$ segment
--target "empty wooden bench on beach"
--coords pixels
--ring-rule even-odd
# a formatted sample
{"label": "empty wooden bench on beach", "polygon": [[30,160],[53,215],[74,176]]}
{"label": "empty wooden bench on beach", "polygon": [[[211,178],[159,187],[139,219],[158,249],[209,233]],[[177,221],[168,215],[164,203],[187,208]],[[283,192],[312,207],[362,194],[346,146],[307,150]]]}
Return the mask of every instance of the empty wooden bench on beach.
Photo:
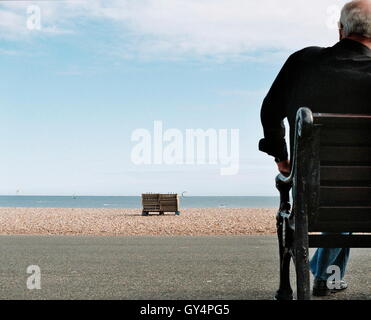
{"label": "empty wooden bench on beach", "polygon": [[[276,185],[280,193],[280,207],[277,217],[277,230],[279,243],[280,263],[280,287],[276,294],[276,300],[293,299],[293,292],[290,285],[289,270],[291,257],[295,263],[297,283],[297,299],[310,299],[309,256],[309,247],[319,248],[371,248],[371,115],[329,114],[313,113],[307,108],[302,108],[297,112],[294,147],[292,161],[292,170],[289,178],[279,174],[276,179]],[[291,210],[289,195],[291,187],[293,205]],[[344,235],[340,233],[353,233]]]}
{"label": "empty wooden bench on beach", "polygon": [[142,215],[147,216],[151,212],[158,212],[161,216],[166,212],[175,212],[176,216],[180,214],[179,209],[179,198],[177,194],[142,194]]}

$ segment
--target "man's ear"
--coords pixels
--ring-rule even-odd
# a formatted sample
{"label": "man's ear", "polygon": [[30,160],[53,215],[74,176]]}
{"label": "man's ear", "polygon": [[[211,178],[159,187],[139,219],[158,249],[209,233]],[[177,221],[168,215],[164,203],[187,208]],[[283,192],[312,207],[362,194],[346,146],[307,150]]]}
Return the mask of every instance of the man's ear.
{"label": "man's ear", "polygon": [[339,38],[341,41],[344,37],[343,28],[343,26],[339,21],[338,26],[339,34]]}

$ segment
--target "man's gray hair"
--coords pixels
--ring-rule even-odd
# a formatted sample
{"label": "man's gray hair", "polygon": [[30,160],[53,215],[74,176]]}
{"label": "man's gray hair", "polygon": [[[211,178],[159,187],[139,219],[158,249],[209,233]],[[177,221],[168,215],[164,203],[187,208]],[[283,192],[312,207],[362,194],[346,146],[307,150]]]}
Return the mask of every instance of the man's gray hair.
{"label": "man's gray hair", "polygon": [[344,36],[347,37],[352,34],[355,34],[363,36],[367,38],[371,38],[371,0],[355,0],[346,4],[343,8],[341,12],[340,24],[343,30]]}

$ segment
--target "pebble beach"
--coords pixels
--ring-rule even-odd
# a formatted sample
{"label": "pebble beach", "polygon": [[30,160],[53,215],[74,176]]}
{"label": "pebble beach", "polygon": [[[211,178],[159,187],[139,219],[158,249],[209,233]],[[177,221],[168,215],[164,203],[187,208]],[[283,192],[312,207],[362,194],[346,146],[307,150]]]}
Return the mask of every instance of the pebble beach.
{"label": "pebble beach", "polygon": [[196,236],[205,235],[243,235],[274,234],[276,209],[227,208],[183,209],[178,217],[171,212],[161,216],[156,213],[141,217],[141,209],[87,209],[65,208],[0,208],[0,235],[7,235],[13,234],[22,235],[99,235],[103,236],[108,235],[112,236],[141,235],[151,236],[182,235]]}

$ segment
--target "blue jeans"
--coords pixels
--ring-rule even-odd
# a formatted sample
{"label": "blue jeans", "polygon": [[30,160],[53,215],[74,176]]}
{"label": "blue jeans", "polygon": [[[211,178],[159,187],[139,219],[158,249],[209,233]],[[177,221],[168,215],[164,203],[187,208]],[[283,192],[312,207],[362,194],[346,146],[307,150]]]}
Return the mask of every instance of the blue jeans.
{"label": "blue jeans", "polygon": [[341,275],[341,279],[343,279],[346,269],[347,264],[349,257],[350,252],[350,248],[318,248],[312,258],[310,262],[310,267],[311,271],[316,279],[323,280],[327,280],[332,273],[327,273],[327,268],[332,265],[337,265],[340,269]]}

